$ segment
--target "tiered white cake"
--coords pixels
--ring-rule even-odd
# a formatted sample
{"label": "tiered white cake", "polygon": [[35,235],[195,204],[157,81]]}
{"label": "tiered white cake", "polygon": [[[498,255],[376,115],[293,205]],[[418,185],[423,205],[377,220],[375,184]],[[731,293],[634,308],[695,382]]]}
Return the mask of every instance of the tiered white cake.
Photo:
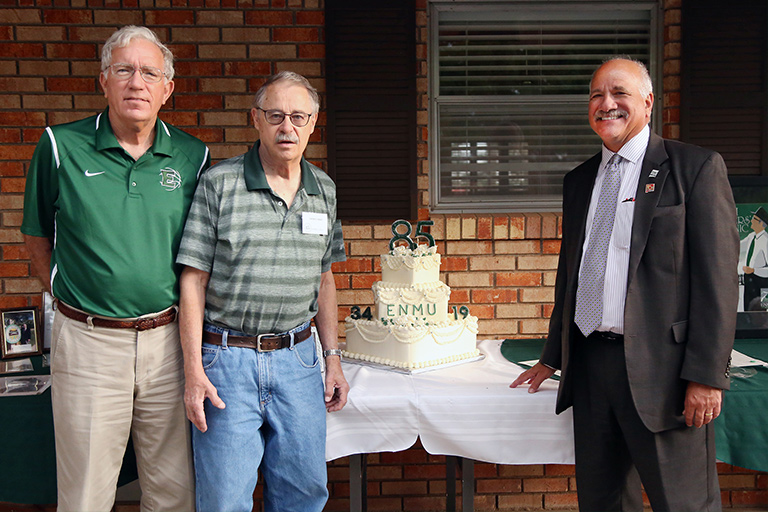
{"label": "tiered white cake", "polygon": [[375,317],[368,319],[361,317],[359,308],[353,308],[353,315],[346,318],[346,344],[345,357],[410,369],[424,368],[479,356],[476,344],[478,326],[476,317],[470,316],[467,306],[448,312],[450,288],[439,280],[440,257],[435,246],[420,245],[414,249],[403,246],[394,247],[389,253],[381,256],[382,280],[373,284]]}

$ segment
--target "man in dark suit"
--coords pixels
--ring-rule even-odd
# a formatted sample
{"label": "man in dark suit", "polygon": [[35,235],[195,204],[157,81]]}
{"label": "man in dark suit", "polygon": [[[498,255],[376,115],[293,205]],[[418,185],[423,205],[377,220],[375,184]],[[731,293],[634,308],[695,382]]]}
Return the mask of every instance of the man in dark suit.
{"label": "man in dark suit", "polygon": [[519,376],[510,387],[528,383],[532,393],[558,368],[562,372],[556,407],[557,414],[573,405],[579,507],[582,512],[642,511],[641,480],[654,511],[715,511],[721,509],[716,467],[712,421],[720,414],[722,390],[728,388],[729,355],[733,345],[738,290],[736,268],[739,250],[735,208],[723,158],[715,152],[655,136],[648,128],[654,99],[651,80],[643,63],[617,57],[606,62],[594,73],[590,87],[589,123],[603,141],[602,152],[567,174],[564,183],[562,241],[549,334],[539,363]]}

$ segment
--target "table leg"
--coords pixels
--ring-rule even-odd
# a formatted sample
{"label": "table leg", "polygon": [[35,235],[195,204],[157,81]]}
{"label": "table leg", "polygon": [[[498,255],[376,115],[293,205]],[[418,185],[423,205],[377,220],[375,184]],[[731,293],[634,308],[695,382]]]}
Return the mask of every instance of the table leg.
{"label": "table leg", "polygon": [[457,471],[461,472],[462,506],[462,512],[474,512],[474,460],[455,456],[446,456],[446,495],[447,499],[446,508],[446,512],[456,512],[456,501],[457,495],[456,491]]}
{"label": "table leg", "polygon": [[349,456],[350,486],[350,512],[367,512],[367,459],[366,454],[354,454]]}
{"label": "table leg", "polygon": [[446,512],[456,512],[456,490],[457,468],[457,457],[453,456],[446,456],[446,493],[447,499],[446,508]]}
{"label": "table leg", "polygon": [[471,459],[461,458],[462,476],[462,512],[474,512],[474,460]]}

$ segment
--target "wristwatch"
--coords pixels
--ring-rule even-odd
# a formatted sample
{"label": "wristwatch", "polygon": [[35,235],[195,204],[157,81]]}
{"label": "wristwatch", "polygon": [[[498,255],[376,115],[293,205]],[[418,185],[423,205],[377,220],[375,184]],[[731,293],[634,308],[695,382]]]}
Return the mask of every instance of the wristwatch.
{"label": "wristwatch", "polygon": [[325,350],[323,351],[323,355],[324,357],[333,356],[338,356],[341,361],[342,357],[342,351],[339,349],[331,349],[329,350]]}

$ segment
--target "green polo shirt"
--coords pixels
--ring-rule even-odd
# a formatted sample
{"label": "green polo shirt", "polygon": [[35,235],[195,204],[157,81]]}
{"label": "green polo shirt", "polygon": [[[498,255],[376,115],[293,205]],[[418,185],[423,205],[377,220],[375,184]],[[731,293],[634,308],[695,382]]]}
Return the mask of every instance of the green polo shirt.
{"label": "green polo shirt", "polygon": [[199,174],[211,164],[208,149],[203,142],[157,119],[153,146],[136,161],[120,146],[111,128],[107,112],[68,124],[48,127],[37,146],[27,175],[22,232],[28,235],[53,239],[51,278],[53,294],[66,303],[90,313],[111,317],[133,317],[162,310],[179,301],[178,279],[180,269],[175,260],[184,224]]}
{"label": "green polo shirt", "polygon": [[210,168],[200,180],[185,228],[177,262],[210,273],[206,297],[205,320],[212,324],[254,335],[287,331],[314,317],[318,310],[317,300],[321,274],[330,269],[332,262],[344,260],[344,253],[340,225],[336,220],[336,196],[334,183],[323,171],[301,159],[301,185],[290,208],[269,187],[258,153],[258,142],[248,153],[222,162]]}

